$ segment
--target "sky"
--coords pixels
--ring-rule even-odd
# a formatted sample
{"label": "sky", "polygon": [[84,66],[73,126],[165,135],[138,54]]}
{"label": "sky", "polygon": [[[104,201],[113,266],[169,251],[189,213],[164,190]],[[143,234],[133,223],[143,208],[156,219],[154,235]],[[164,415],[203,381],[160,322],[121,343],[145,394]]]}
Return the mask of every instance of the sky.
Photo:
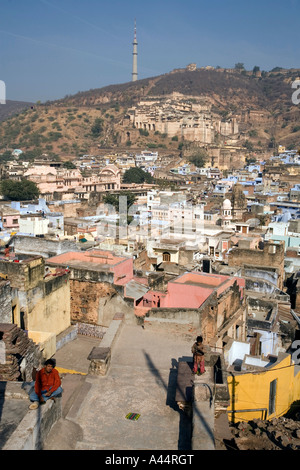
{"label": "sky", "polygon": [[136,18],[138,49],[138,79],[148,78],[167,73],[176,68],[182,68],[191,63],[196,63],[198,67],[209,65],[231,68],[238,62],[242,62],[247,70],[252,70],[254,66],[259,66],[261,70],[270,70],[277,66],[285,68],[300,68],[300,30],[299,26],[300,0],[152,0],[146,1],[138,0],[0,0],[0,80],[6,84],[6,99],[32,102],[59,99],[78,92],[131,81],[134,23]]}

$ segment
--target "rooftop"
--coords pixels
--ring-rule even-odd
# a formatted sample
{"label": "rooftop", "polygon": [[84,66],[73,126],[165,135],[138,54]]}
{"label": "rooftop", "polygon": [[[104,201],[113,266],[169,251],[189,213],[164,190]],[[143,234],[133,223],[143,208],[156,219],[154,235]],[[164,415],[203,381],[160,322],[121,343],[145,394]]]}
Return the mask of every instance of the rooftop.
{"label": "rooftop", "polygon": [[201,273],[195,272],[190,273],[186,273],[180,276],[176,279],[172,281],[176,283],[193,285],[198,286],[211,288],[213,289],[220,286],[225,283],[230,279],[228,276],[216,274]]}
{"label": "rooftop", "polygon": [[112,252],[101,250],[92,250],[94,251],[80,252],[68,252],[48,259],[47,262],[51,263],[67,265],[79,265],[83,263],[87,263],[95,265],[110,266],[114,266],[129,258],[114,255]]}
{"label": "rooftop", "polygon": [[52,266],[60,266],[86,271],[114,273],[114,284],[125,285],[133,276],[133,260],[131,257],[119,256],[110,251],[98,250],[90,250],[92,251],[80,252],[69,252],[47,259],[47,265]]}

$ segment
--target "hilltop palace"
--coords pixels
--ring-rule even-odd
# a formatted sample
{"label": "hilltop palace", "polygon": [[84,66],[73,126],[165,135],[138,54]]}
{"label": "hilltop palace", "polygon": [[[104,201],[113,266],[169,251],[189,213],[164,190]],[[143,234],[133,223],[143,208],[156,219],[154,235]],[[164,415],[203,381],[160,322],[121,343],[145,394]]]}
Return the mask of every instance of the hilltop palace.
{"label": "hilltop palace", "polygon": [[237,135],[239,131],[236,118],[232,118],[224,120],[213,118],[211,110],[211,105],[202,98],[198,98],[187,96],[175,92],[167,96],[150,97],[144,98],[134,107],[129,110],[128,117],[133,127],[147,131],[153,131],[165,134],[170,138],[177,137],[184,140],[210,144],[214,142],[215,134],[220,134],[225,137]]}

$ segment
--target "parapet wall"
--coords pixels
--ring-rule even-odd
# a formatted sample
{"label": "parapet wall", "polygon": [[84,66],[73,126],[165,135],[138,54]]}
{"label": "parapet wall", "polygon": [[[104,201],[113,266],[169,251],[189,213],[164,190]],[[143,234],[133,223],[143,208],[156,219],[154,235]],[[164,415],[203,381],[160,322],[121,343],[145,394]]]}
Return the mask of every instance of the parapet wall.
{"label": "parapet wall", "polygon": [[15,253],[25,253],[29,255],[40,255],[45,258],[49,258],[66,252],[73,251],[80,251],[80,247],[75,242],[68,240],[58,240],[35,237],[25,236],[15,236],[13,239],[12,245],[14,248]]}
{"label": "parapet wall", "polygon": [[110,364],[111,359],[111,355],[112,349],[120,333],[124,323],[124,314],[116,314],[100,343],[99,347],[94,347],[87,358],[91,361],[89,368],[89,374],[94,375],[106,375]]}
{"label": "parapet wall", "polygon": [[62,411],[61,398],[57,398],[55,402],[48,400],[44,406],[40,406],[37,410],[29,410],[24,417],[16,429],[10,437],[2,449],[3,450],[41,450],[50,430],[53,425],[62,415]]}

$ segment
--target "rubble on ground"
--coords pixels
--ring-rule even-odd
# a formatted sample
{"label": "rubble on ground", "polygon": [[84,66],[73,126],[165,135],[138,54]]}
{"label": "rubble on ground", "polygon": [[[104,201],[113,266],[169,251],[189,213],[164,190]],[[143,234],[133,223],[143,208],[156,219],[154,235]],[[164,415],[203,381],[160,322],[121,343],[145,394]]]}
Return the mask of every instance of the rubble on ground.
{"label": "rubble on ground", "polygon": [[300,450],[300,416],[298,412],[296,420],[283,417],[274,418],[269,421],[268,420],[254,419],[248,422],[241,422],[230,425],[230,430],[233,436],[232,445],[239,450]]}

